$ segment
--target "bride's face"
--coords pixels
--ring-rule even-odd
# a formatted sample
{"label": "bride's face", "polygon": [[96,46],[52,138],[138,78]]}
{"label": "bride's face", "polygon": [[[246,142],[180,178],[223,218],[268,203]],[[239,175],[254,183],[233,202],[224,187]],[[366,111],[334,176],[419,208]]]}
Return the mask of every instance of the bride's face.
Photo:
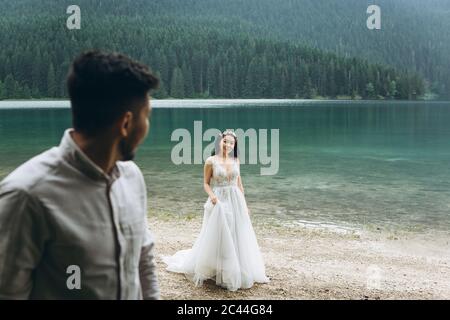
{"label": "bride's face", "polygon": [[235,145],[235,139],[234,137],[230,135],[227,135],[222,139],[221,144],[221,150],[223,150],[226,154],[230,154],[233,150]]}

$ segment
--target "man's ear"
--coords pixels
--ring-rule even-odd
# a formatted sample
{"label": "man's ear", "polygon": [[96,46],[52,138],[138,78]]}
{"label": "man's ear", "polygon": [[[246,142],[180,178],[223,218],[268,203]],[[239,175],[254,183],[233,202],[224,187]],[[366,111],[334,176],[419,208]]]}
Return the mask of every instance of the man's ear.
{"label": "man's ear", "polygon": [[126,137],[130,134],[133,120],[133,113],[129,111],[127,111],[120,119],[120,135],[121,133],[122,137]]}

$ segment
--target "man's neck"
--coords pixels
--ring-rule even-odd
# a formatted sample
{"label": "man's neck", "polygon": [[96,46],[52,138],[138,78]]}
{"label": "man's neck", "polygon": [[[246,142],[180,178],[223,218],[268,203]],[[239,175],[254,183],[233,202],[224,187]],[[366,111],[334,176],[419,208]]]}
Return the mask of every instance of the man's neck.
{"label": "man's neck", "polygon": [[93,138],[76,131],[72,131],[71,135],[74,141],[87,157],[93,162],[107,174],[109,175],[114,167],[116,163],[119,159],[119,155],[117,151],[117,142],[112,142],[110,138],[105,135],[99,135]]}

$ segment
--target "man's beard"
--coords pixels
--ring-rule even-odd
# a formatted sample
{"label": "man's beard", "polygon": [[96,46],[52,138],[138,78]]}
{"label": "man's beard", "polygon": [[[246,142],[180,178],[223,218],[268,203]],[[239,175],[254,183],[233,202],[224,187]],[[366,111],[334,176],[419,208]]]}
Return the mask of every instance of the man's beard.
{"label": "man's beard", "polygon": [[133,147],[131,143],[124,138],[124,139],[121,140],[119,144],[119,148],[121,153],[122,158],[121,161],[129,161],[133,160],[135,156],[135,152]]}

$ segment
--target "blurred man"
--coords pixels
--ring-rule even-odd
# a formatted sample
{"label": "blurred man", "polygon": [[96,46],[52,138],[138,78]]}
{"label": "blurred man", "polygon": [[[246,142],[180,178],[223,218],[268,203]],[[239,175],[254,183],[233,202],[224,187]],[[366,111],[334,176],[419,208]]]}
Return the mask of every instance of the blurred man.
{"label": "blurred man", "polygon": [[66,130],[58,147],[54,147],[24,163],[0,183],[0,299],[159,299],[159,292],[153,250],[154,243],[147,227],[147,211],[146,188],[142,173],[132,160],[139,144],[143,141],[149,131],[150,103],[150,90],[158,87],[158,80],[146,66],[121,54],[89,51],[76,58],[69,71],[67,85],[71,103],[73,129]]}

